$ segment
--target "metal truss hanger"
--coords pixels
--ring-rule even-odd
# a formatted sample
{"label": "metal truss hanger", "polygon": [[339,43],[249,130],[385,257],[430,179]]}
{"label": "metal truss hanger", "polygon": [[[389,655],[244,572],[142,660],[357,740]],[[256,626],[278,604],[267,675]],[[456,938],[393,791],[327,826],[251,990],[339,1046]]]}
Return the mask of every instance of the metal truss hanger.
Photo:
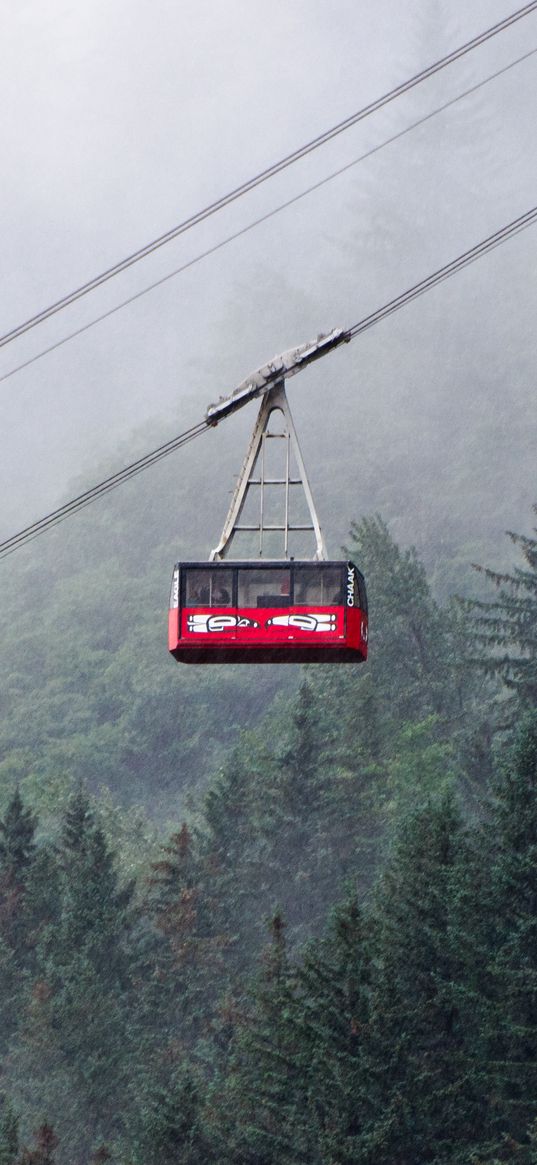
{"label": "metal truss hanger", "polygon": [[[258,538],[258,555],[262,559],[267,535],[278,531],[282,536],[282,552],[280,558],[289,559],[290,534],[309,531],[314,535],[315,549],[313,560],[325,560],[327,556],[323,538],[285,390],[285,383],[283,377],[265,392],[247,452],[234,492],[219,544],[210,554],[210,562],[224,559],[234,536],[238,532],[256,533]],[[283,471],[274,477],[267,469],[267,442],[284,441]],[[267,520],[267,489],[272,493],[276,488],[283,496],[283,519],[277,522]],[[307,524],[292,521],[293,501],[300,486],[306,499],[310,520]],[[249,492],[255,489],[259,491],[258,517],[256,521],[240,522]],[[269,429],[272,414],[278,410],[282,415],[283,425],[281,431],[275,432]],[[278,557],[271,553],[270,558]]]}

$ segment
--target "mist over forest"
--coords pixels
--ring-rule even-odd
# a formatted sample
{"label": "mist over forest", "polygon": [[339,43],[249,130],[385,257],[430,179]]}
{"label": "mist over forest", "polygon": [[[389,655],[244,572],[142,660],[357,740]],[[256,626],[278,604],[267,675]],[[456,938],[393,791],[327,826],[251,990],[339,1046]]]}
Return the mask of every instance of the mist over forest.
{"label": "mist over forest", "polygon": [[[330,557],[351,556],[366,576],[370,603],[370,655],[367,665],[178,666],[165,649],[171,567],[178,560],[205,560],[218,540],[256,414],[256,402],[2,560],[0,731],[0,1161],[14,1165],[415,1165],[535,1165],[537,758],[536,328],[535,236],[531,227],[288,381],[288,396]],[[534,143],[536,12],[155,253],[0,350],[4,426],[0,536],[4,539],[201,420],[207,407],[276,354],[337,327],[349,327],[533,206],[537,164]],[[2,334],[509,14],[505,1],[383,0],[376,4],[301,0],[202,6],[96,1],[86,10],[49,0],[6,13],[2,138],[7,165],[3,198]],[[191,261],[193,265],[94,325],[94,320]],[[198,257],[264,215],[266,220],[198,261]]]}

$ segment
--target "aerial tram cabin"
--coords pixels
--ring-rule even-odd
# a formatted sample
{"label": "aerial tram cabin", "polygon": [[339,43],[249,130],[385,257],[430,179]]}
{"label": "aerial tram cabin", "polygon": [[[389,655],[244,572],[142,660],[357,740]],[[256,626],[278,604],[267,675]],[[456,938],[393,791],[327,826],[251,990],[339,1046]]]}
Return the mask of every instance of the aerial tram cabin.
{"label": "aerial tram cabin", "polygon": [[[338,332],[279,357],[244,382],[231,397],[208,410],[207,423],[213,425],[254,396],[264,395],[246,458],[236,486],[219,545],[212,551],[209,562],[177,562],[173,573],[169,614],[168,648],[177,661],[188,663],[358,663],[367,659],[368,625],[366,588],[363,575],[352,561],[327,560],[324,542],[285,393],[284,375],[290,375],[344,339],[346,334]],[[309,559],[301,553],[306,535],[315,539],[315,556]],[[243,554],[227,556],[231,546],[243,541]],[[277,539],[280,553],[266,557]]]}
{"label": "aerial tram cabin", "polygon": [[187,563],[177,564],[174,570],[169,618],[169,649],[177,660],[188,663],[359,662],[367,657],[367,600],[363,576],[352,562],[316,561],[298,561]]}

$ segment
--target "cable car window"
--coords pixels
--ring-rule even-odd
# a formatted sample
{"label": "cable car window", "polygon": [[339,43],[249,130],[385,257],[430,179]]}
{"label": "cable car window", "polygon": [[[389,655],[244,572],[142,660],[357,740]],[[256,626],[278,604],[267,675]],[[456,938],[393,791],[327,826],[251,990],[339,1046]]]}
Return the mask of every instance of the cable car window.
{"label": "cable car window", "polygon": [[194,569],[186,571],[186,582],[185,603],[186,607],[227,607],[231,605],[232,597],[232,570],[198,570]]}
{"label": "cable car window", "polygon": [[344,571],[340,568],[316,566],[317,567],[296,567],[294,582],[294,605],[321,606],[332,606],[345,604],[345,584]]}
{"label": "cable car window", "polygon": [[243,608],[254,608],[288,607],[290,602],[290,570],[283,568],[272,569],[238,570],[238,607]]}

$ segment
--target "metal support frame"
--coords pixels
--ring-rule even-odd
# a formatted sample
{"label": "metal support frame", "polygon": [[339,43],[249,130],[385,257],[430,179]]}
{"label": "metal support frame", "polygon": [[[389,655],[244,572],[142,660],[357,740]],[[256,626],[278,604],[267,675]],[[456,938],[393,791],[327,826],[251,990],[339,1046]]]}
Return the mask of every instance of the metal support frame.
{"label": "metal support frame", "polygon": [[[312,531],[315,539],[315,549],[314,560],[323,560],[327,557],[323,537],[285,391],[285,383],[283,378],[265,393],[242,468],[237,481],[219,545],[210,553],[210,561],[217,561],[225,558],[227,550],[235,533],[241,531],[256,532],[259,537],[259,558],[263,556],[265,534],[270,531],[280,531],[283,536],[283,559],[289,558],[289,534],[296,531]],[[276,439],[286,440],[285,473],[281,478],[267,477],[265,471],[266,441]],[[280,486],[284,491],[284,523],[266,523],[265,518],[265,490],[266,486]],[[306,524],[294,524],[290,522],[290,488],[303,487],[311,521]],[[252,485],[260,488],[259,519],[257,523],[244,525],[240,521],[248,493]],[[275,409],[282,412],[285,422],[285,431],[277,434],[268,432],[270,418]],[[298,476],[291,476],[291,452],[294,458],[298,471]]]}

